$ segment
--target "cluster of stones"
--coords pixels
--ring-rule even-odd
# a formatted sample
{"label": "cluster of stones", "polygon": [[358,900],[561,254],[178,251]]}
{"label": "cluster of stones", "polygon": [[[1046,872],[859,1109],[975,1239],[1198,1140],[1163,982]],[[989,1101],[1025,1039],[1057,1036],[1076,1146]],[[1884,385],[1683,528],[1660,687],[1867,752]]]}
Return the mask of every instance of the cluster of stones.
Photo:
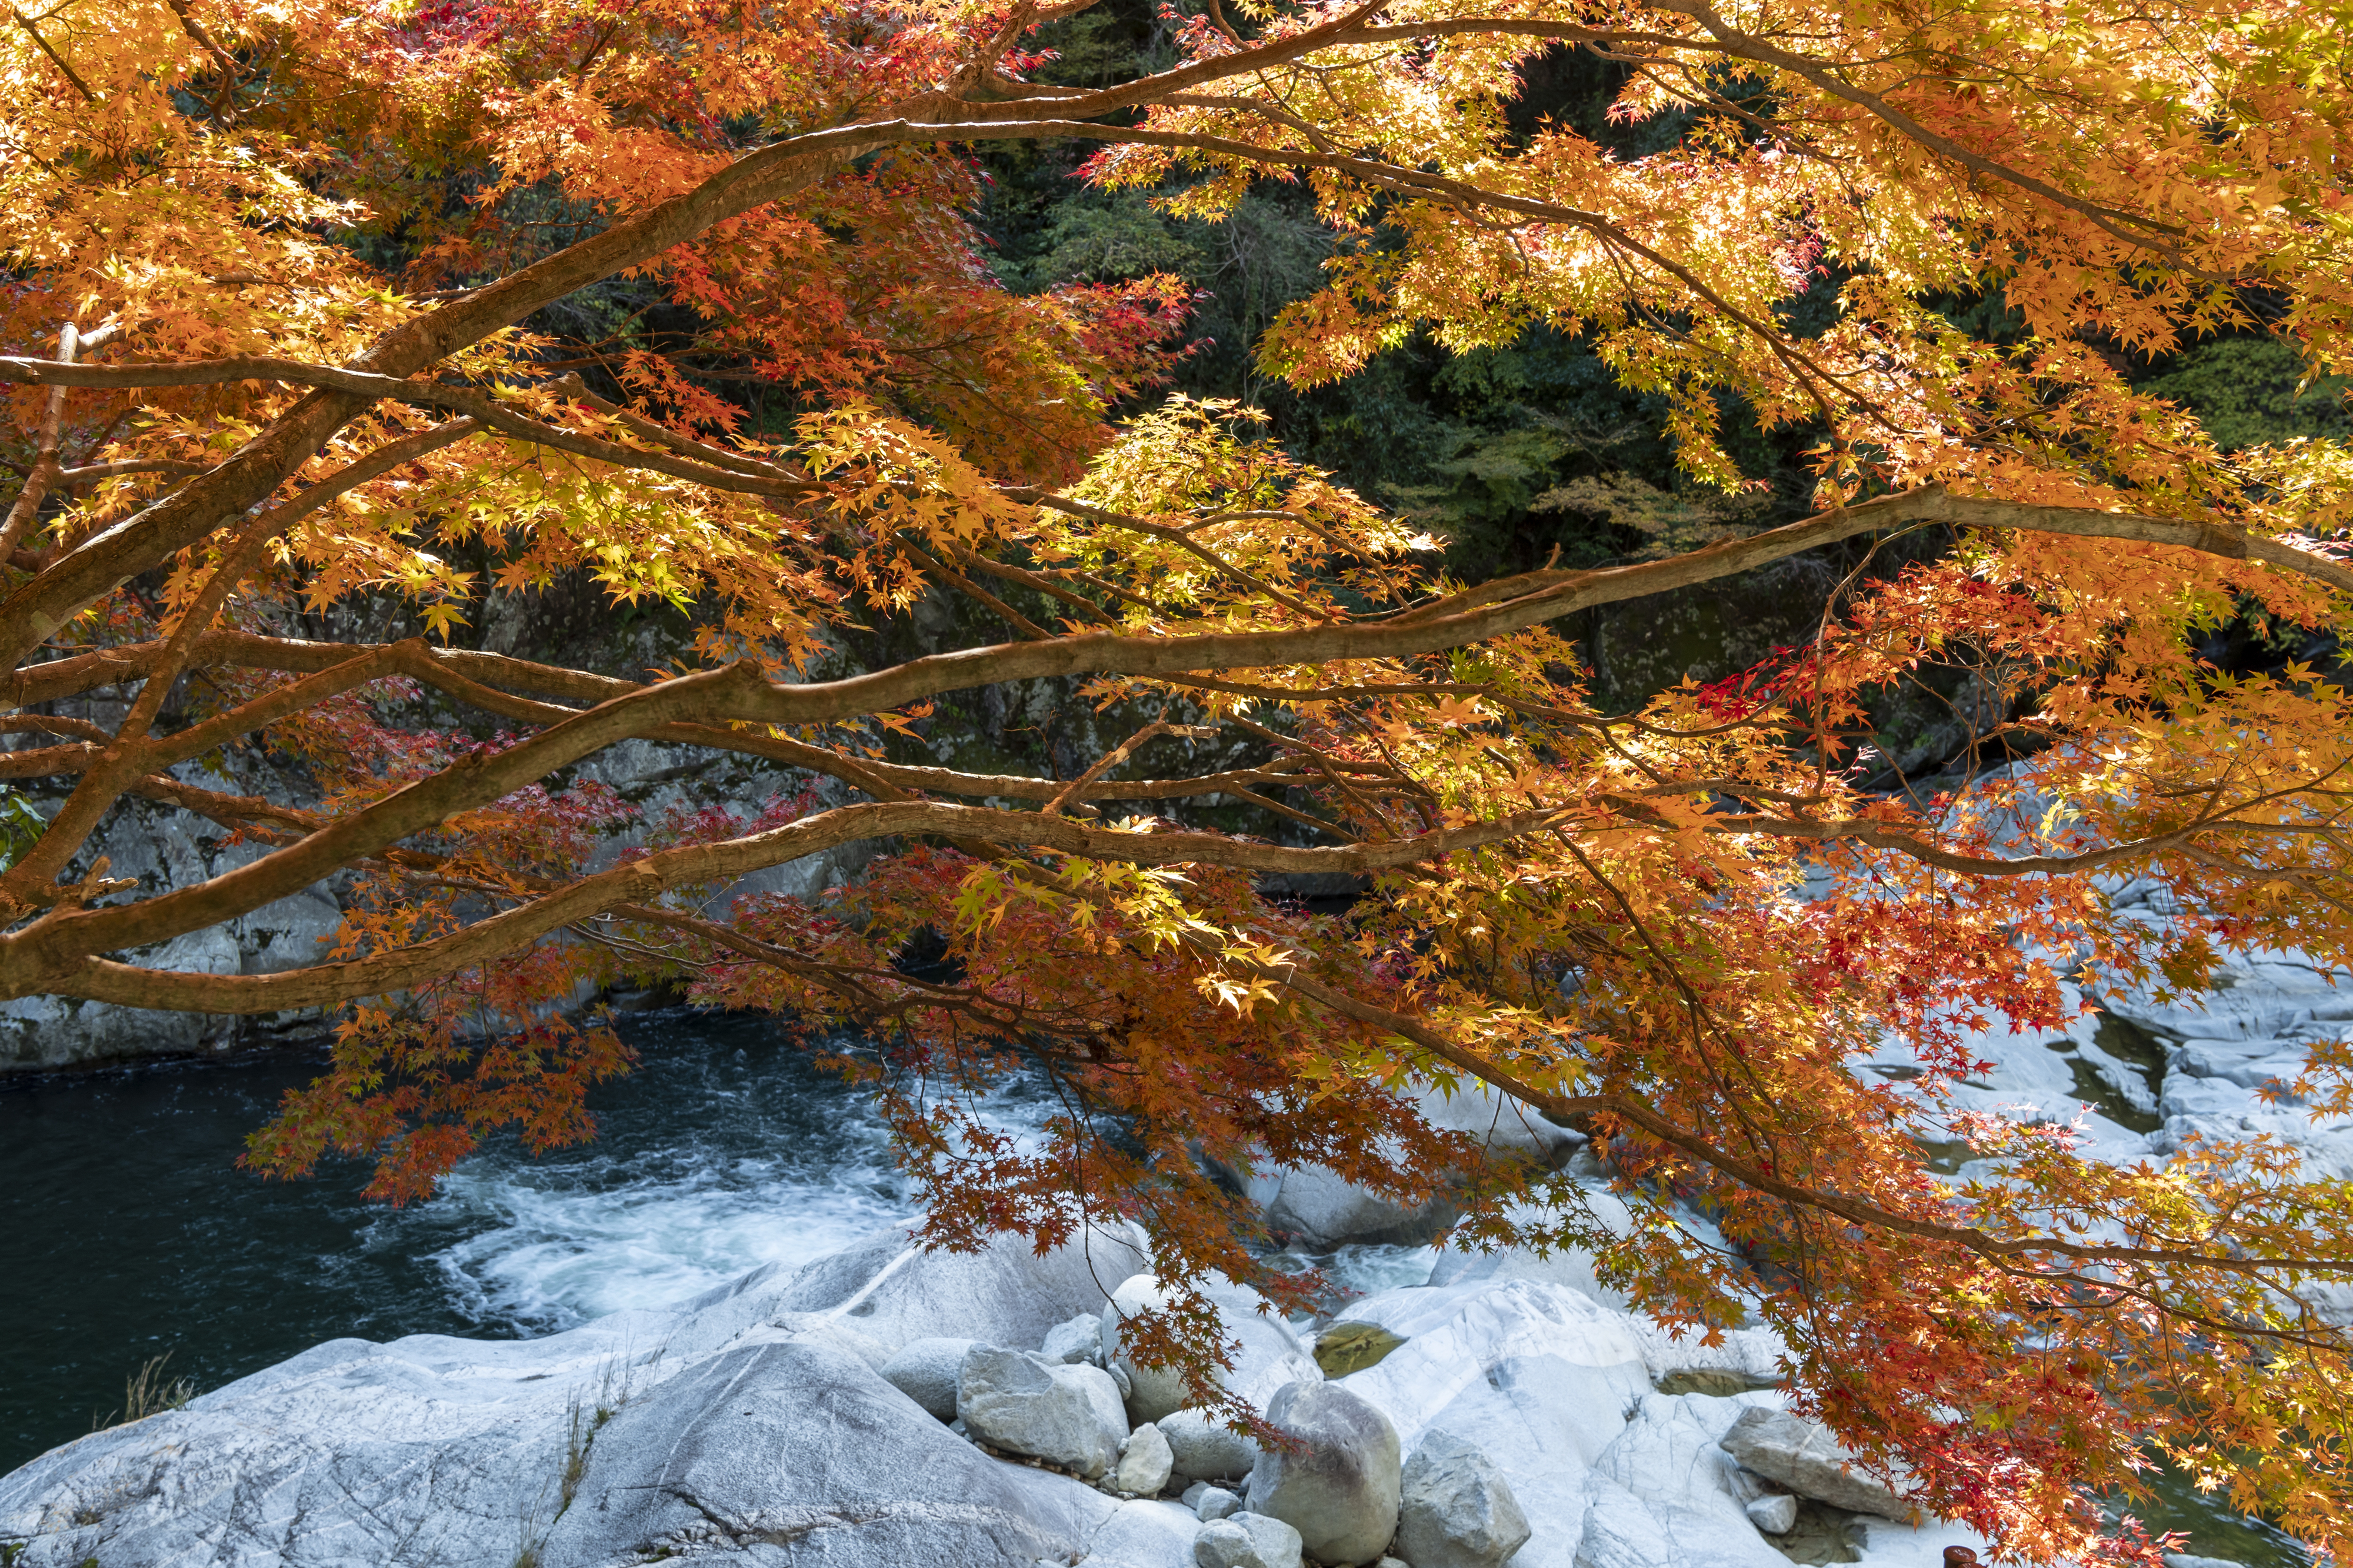
{"label": "cluster of stones", "polygon": [[[1037,1350],[1012,1349],[959,1338],[913,1340],[881,1368],[883,1379],[990,1454],[1061,1469],[1125,1500],[1176,1495],[1200,1522],[1192,1548],[1198,1568],[1298,1568],[1310,1562],[1332,1568],[1500,1568],[1529,1538],[1530,1527],[1504,1478],[1477,1447],[1446,1433],[1433,1434],[1406,1463],[1397,1430],[1380,1409],[1335,1383],[1324,1381],[1289,1324],[1254,1310],[1252,1294],[1229,1287],[1219,1310],[1240,1352],[1228,1377],[1261,1384],[1288,1372],[1263,1406],[1266,1423],[1282,1439],[1265,1447],[1202,1409],[1183,1405],[1185,1384],[1166,1370],[1139,1364],[1126,1350],[1121,1328],[1138,1310],[1163,1300],[1156,1279],[1140,1273],[1116,1289],[1102,1312],[1076,1317],[1053,1328]],[[1338,1339],[1395,1347],[1398,1337],[1375,1331]],[[1371,1364],[1359,1348],[1350,1363]]]}

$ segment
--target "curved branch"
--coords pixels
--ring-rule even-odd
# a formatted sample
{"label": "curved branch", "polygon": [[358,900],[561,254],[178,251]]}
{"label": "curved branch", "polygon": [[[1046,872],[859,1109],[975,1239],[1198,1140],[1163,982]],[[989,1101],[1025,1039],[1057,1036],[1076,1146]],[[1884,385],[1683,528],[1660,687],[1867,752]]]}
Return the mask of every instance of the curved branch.
{"label": "curved branch", "polygon": [[[814,481],[791,477],[776,466],[729,454],[727,465],[675,455],[672,450],[648,451],[620,445],[522,415],[480,390],[266,356],[258,356],[164,363],[98,366],[0,355],[0,379],[58,387],[79,386],[127,390],[234,384],[254,380],[341,392],[371,403],[385,400],[453,412],[513,438],[629,468],[654,470],[718,489],[791,499],[822,489]],[[673,450],[686,445],[683,439],[646,421],[654,439]]]}
{"label": "curved branch", "polygon": [[[2353,572],[2326,558],[2206,523],[1953,497],[1933,487],[1844,510],[1664,561],[1582,572],[1535,572],[1512,581],[1520,593],[1491,606],[1409,623],[1347,624],[1257,632],[1151,637],[1099,632],[929,656],[884,671],[806,686],[769,683],[749,664],[689,676],[612,699],[495,756],[479,756],[405,789],[324,831],[210,883],[121,909],[89,912],[90,948],[104,951],[156,942],[295,892],[351,858],[373,853],[617,742],[681,719],[801,726],[890,710],[946,691],[1015,679],[1091,674],[1153,675],[1351,658],[1395,658],[1456,647],[1523,629],[1584,608],[1713,579],[1894,522],[1925,519],[2143,541],[2283,565],[2352,591]],[[0,945],[11,995],[40,989],[28,974],[71,963],[74,955],[52,945],[36,961],[22,932]]]}
{"label": "curved branch", "polygon": [[[675,887],[727,880],[856,840],[932,834],[1140,865],[1208,864],[1256,870],[1357,875],[1409,865],[1456,850],[1503,842],[1557,821],[1556,813],[1531,814],[1395,841],[1337,847],[1292,848],[1194,832],[1141,834],[1086,826],[1063,816],[934,803],[887,802],[838,807],[774,830],[715,844],[657,851],[416,947],[361,959],[263,975],[219,975],[148,969],[96,957],[82,957],[47,977],[42,992],[136,1006],[219,1014],[247,1014],[324,1005],[408,988],[440,974],[489,961],[556,928],[627,903],[641,903]],[[177,893],[122,910],[84,910],[55,917],[33,934],[92,930],[110,919],[185,896]],[[0,998],[29,994],[18,985],[22,965],[0,958]],[[239,876],[231,871],[185,892],[200,895]],[[84,941],[72,944],[86,951],[131,944]]]}

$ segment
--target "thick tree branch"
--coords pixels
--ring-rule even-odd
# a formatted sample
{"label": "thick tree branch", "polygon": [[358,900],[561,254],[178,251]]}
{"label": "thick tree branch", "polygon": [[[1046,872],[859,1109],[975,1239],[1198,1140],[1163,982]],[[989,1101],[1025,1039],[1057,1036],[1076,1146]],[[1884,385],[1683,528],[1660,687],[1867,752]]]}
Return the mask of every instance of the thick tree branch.
{"label": "thick tree branch", "polygon": [[[412,987],[438,975],[489,961],[556,928],[626,903],[643,902],[676,887],[728,880],[854,841],[927,834],[1145,865],[1209,864],[1255,870],[1358,875],[1423,861],[1444,853],[1504,842],[1554,821],[1556,814],[1535,814],[1383,843],[1337,847],[1297,848],[1251,843],[1219,834],[1182,832],[1139,834],[1085,826],[1060,816],[935,803],[897,802],[839,806],[776,829],[716,844],[662,850],[605,871],[427,943],[364,959],[265,975],[212,975],[146,969],[94,957],[65,957],[39,991],[139,1006],[239,1015],[328,1005]],[[119,940],[126,927],[99,931],[109,921],[184,896],[176,894],[122,910],[77,910],[0,942],[0,999],[30,994],[24,945],[68,954],[146,944]],[[185,892],[202,895],[239,877],[233,870]],[[61,944],[48,933],[72,932]]]}

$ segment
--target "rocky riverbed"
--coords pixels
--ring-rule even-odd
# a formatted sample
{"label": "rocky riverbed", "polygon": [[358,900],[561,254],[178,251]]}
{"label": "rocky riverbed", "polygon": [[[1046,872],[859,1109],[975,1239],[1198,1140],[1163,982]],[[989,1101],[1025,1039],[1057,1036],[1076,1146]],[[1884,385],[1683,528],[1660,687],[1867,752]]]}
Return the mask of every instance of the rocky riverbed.
{"label": "rocky riverbed", "polygon": [[1554,1281],[1493,1278],[1388,1291],[1348,1306],[1345,1323],[1385,1330],[1385,1354],[1333,1377],[1315,1360],[1316,1343],[1229,1286],[1219,1301],[1240,1348],[1230,1378],[1306,1447],[1264,1453],[1160,1394],[1119,1350],[1122,1312],[1151,1296],[1147,1257],[1133,1237],[1100,1231],[1042,1258],[1009,1245],[973,1257],[920,1251],[895,1227],[799,1269],[764,1269],[670,1311],[627,1311],[535,1342],[334,1341],[167,1413],[68,1444],[0,1482],[0,1540],[20,1546],[23,1568],[147,1568],[173,1563],[595,1568],[669,1559],[747,1564],[1094,1564],[1098,1568],[1220,1568],[1373,1562],[1409,1550],[1415,1568],[1658,1568],[1683,1563],[1782,1568],[1783,1547],[1809,1530],[1867,1563],[1929,1567],[1948,1543],[1980,1544],[1820,1460],[1821,1438],[1778,1409],[1776,1345],[1754,1331],[1707,1352]]}

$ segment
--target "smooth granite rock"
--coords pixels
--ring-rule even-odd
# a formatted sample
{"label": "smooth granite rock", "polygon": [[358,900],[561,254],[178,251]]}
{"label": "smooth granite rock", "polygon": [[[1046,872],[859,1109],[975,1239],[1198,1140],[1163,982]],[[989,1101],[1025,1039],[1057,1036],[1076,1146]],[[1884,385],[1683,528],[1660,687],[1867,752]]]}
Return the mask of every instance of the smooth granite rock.
{"label": "smooth granite rock", "polygon": [[1194,1551],[1197,1568],[1301,1568],[1303,1561],[1302,1537],[1296,1530],[1282,1521],[1242,1511],[1201,1526],[1195,1538]]}
{"label": "smooth granite rock", "polygon": [[858,1360],[818,1344],[756,1344],[712,1358],[624,1408],[596,1436],[576,1498],[547,1532],[538,1557],[543,1568],[596,1568],[659,1553],[691,1555],[723,1540],[772,1542],[794,1550],[789,1561],[859,1563],[994,1564],[1033,1562],[1093,1532],[1113,1511],[1110,1500],[1062,1477],[994,1462],[937,1425]]}
{"label": "smooth granite rock", "polygon": [[1242,1511],[1242,1499],[1236,1493],[1224,1488],[1206,1487],[1194,1503],[1197,1519],[1203,1522],[1208,1522]]}
{"label": "smooth granite rock", "polygon": [[957,1414],[971,1436],[996,1448],[1044,1460],[1089,1478],[1102,1477],[1114,1466],[1128,1429],[1115,1384],[1100,1368],[1048,1362],[1035,1353],[982,1345],[968,1351],[957,1378]]}
{"label": "smooth granite rock", "polygon": [[1380,1556],[1398,1529],[1402,1460],[1396,1427],[1378,1408],[1337,1384],[1299,1382],[1285,1386],[1263,1413],[1269,1424],[1301,1446],[1291,1448],[1263,1447],[1252,1469],[1246,1496],[1248,1510],[1281,1519],[1299,1531],[1305,1552],[1335,1568],[1371,1563]]}
{"label": "smooth granite rock", "polygon": [[1793,1529],[1798,1514],[1798,1499],[1787,1493],[1760,1497],[1748,1502],[1744,1510],[1761,1533],[1782,1534]]}
{"label": "smooth granite rock", "polygon": [[792,1278],[793,1305],[802,1310],[825,1312],[895,1351],[914,1339],[932,1336],[969,1338],[981,1342],[1011,1346],[1039,1345],[1050,1330],[1082,1311],[1100,1312],[1106,1299],[1099,1279],[1122,1279],[1146,1262],[1145,1254],[1129,1233],[1094,1229],[1039,1258],[1017,1239],[968,1254],[923,1250],[901,1231],[886,1231],[807,1266]]}
{"label": "smooth granite rock", "polygon": [[976,1342],[962,1338],[927,1337],[912,1341],[896,1352],[880,1368],[882,1377],[942,1422],[953,1422],[957,1417],[957,1380],[964,1360]]}
{"label": "smooth granite rock", "polygon": [[1156,1496],[1166,1488],[1171,1477],[1173,1456],[1167,1441],[1157,1426],[1148,1424],[1135,1426],[1122,1447],[1113,1482],[1116,1490],[1147,1498]]}
{"label": "smooth granite rock", "polygon": [[1258,1457],[1258,1445],[1249,1436],[1232,1431],[1221,1421],[1196,1409],[1183,1409],[1162,1417],[1155,1423],[1171,1447],[1173,1473],[1179,1478],[1207,1481],[1238,1479],[1248,1475]]}
{"label": "smooth granite rock", "polygon": [[1587,1512],[1585,1483],[1588,1469],[1625,1426],[1628,1410],[1651,1391],[1632,1321],[1567,1287],[1522,1280],[1392,1290],[1349,1306],[1351,1321],[1377,1322],[1407,1338],[1378,1364],[1350,1375],[1339,1385],[1379,1406],[1395,1424],[1406,1449],[1417,1448],[1429,1432],[1445,1431],[1478,1447],[1504,1475],[1534,1533],[1513,1568],[1570,1568]]}
{"label": "smooth granite rock", "polygon": [[1853,1458],[1824,1426],[1778,1409],[1760,1407],[1745,1411],[1722,1438],[1722,1446],[1739,1464],[1804,1496],[1852,1512],[1869,1513],[1897,1521],[1910,1520],[1916,1510],[1884,1484],[1855,1468]]}
{"label": "smooth granite rock", "polygon": [[1481,1450],[1445,1431],[1429,1434],[1403,1467],[1397,1549],[1417,1568],[1498,1568],[1531,1538],[1531,1529],[1506,1480]]}
{"label": "smooth granite rock", "polygon": [[[1081,1568],[1195,1568],[1194,1542],[1199,1524],[1191,1513],[1176,1503],[1140,1499],[1121,1503],[1110,1518],[1091,1535]],[[922,1568],[911,1563],[904,1568]]]}
{"label": "smooth granite rock", "polygon": [[[1771,1394],[1753,1394],[1732,1399],[1652,1394],[1642,1398],[1624,1428],[1595,1462],[1586,1485],[1587,1510],[1572,1549],[1577,1568],[1788,1568],[1788,1560],[1760,1536],[1746,1512],[1746,1488],[1718,1439],[1750,1404],[1772,1400]],[[1536,1568],[1562,1562],[1557,1537],[1542,1554],[1525,1548],[1514,1568]]]}

